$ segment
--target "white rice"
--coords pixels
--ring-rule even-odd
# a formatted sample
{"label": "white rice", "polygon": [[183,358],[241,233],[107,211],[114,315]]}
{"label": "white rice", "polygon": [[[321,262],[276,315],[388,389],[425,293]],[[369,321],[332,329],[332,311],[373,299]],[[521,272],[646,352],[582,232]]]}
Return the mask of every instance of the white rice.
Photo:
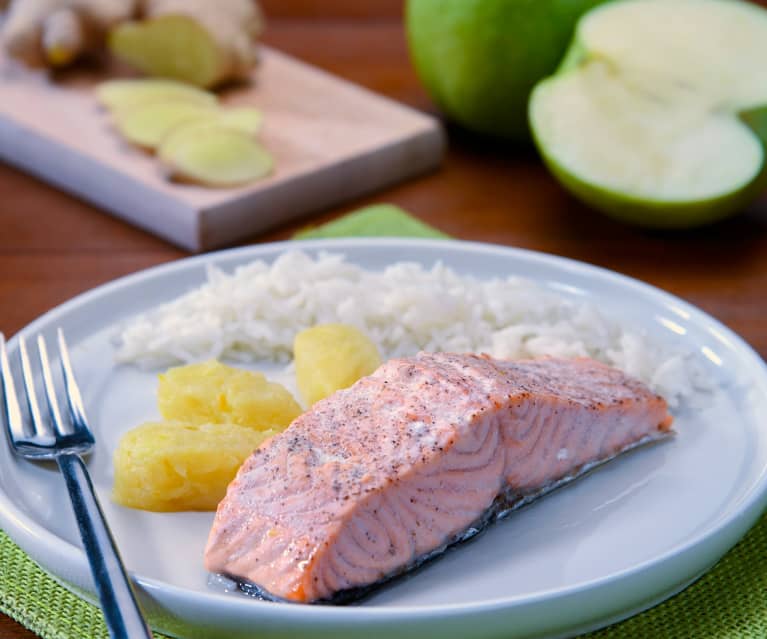
{"label": "white rice", "polygon": [[153,368],[213,358],[253,361],[266,359],[289,361],[295,333],[317,324],[339,322],[357,326],[375,342],[384,358],[412,355],[420,351],[484,352],[499,358],[524,358],[544,355],[593,357],[643,380],[674,405],[702,386],[701,369],[692,358],[648,341],[642,333],[603,316],[591,303],[570,300],[529,280],[517,277],[483,280],[459,274],[439,263],[428,269],[416,263],[398,262],[377,273],[346,262],[342,255],[322,253],[315,259],[300,250],[284,253],[270,265],[262,260],[243,265],[230,274],[211,266],[204,285],[145,314],[133,318],[120,330],[116,360]]}

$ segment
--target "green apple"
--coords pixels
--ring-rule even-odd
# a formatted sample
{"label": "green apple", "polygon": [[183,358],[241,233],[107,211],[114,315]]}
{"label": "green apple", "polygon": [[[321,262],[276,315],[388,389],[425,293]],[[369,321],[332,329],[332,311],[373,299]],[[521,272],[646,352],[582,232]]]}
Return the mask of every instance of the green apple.
{"label": "green apple", "polygon": [[578,17],[605,0],[408,0],[406,7],[406,26],[411,57],[422,81],[436,103],[448,116],[467,128],[484,133],[519,140],[530,139],[527,118],[527,101],[534,84],[555,70],[570,41]]}
{"label": "green apple", "polygon": [[708,223],[739,211],[766,186],[765,147],[767,140],[767,10],[739,0],[620,0],[590,11],[579,20],[573,42],[556,73],[538,84],[530,97],[529,116],[534,138],[547,166],[568,190],[591,206],[619,219],[650,227],[689,227]]}

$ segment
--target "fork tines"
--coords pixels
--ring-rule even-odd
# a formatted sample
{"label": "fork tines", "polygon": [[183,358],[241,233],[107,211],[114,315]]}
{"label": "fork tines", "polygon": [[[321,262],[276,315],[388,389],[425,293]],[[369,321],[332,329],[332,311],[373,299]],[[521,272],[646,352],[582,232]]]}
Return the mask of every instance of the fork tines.
{"label": "fork tines", "polygon": [[9,433],[15,448],[26,443],[37,448],[52,448],[75,444],[72,440],[74,435],[84,443],[92,440],[87,424],[80,392],[73,374],[67,346],[62,330],[58,328],[57,337],[62,375],[69,413],[69,419],[64,419],[60,410],[46,342],[42,335],[36,336],[37,350],[43,389],[47,402],[49,419],[45,418],[40,409],[33,370],[26,342],[23,336],[18,336],[18,348],[22,380],[25,391],[29,420],[25,420],[19,401],[4,336],[0,332],[0,369],[5,400],[5,414]]}

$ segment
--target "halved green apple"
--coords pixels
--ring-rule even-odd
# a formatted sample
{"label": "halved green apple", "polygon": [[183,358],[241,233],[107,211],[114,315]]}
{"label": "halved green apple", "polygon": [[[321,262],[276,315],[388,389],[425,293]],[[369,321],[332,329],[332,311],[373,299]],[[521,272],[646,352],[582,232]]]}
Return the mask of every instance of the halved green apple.
{"label": "halved green apple", "polygon": [[651,227],[688,227],[707,223],[739,211],[767,185],[765,158],[767,138],[767,10],[738,0],[618,0],[590,11],[579,20],[574,40],[556,74],[538,84],[530,97],[529,116],[534,139],[548,167],[567,189],[590,205],[614,217]]}

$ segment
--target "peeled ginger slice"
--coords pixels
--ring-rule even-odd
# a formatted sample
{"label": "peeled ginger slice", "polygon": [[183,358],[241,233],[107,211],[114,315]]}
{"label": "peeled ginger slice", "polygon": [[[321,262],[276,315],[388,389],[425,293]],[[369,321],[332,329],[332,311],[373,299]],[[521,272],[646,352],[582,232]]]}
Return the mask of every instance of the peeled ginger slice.
{"label": "peeled ginger slice", "polygon": [[193,130],[200,132],[210,129],[212,125],[235,129],[250,135],[255,135],[260,130],[263,117],[259,110],[249,107],[235,107],[219,109],[191,122],[184,122],[172,129],[162,141],[161,146],[166,154],[172,154],[175,146],[186,144],[193,134]]}
{"label": "peeled ginger slice", "polygon": [[168,142],[161,145],[158,152],[159,157],[166,165],[172,178],[182,181],[189,181],[208,186],[221,187],[237,186],[269,175],[273,168],[273,159],[267,150],[249,134],[235,128],[219,124],[211,124],[206,127],[201,126],[185,127],[176,132]]}
{"label": "peeled ginger slice", "polygon": [[126,140],[134,144],[150,149],[157,149],[174,132],[181,126],[192,123],[214,123],[237,129],[252,135],[258,132],[263,118],[259,110],[249,107],[219,108],[216,103],[206,103],[179,96],[162,99],[133,102],[123,101],[126,106],[114,108],[116,127]]}
{"label": "peeled ginger slice", "polygon": [[211,107],[217,105],[217,96],[212,93],[184,83],[173,80],[152,78],[150,79],[123,79],[106,81],[99,84],[96,90],[96,96],[100,103],[111,110],[121,110],[135,107],[152,102],[171,100],[184,101]]}
{"label": "peeled ginger slice", "polygon": [[215,106],[208,106],[182,100],[164,100],[140,105],[135,108],[128,108],[117,111],[115,117],[115,123],[118,130],[125,139],[134,144],[151,149],[156,149],[172,129],[183,123],[203,119],[217,112]]}
{"label": "peeled ginger slice", "polygon": [[260,130],[263,118],[261,111],[251,107],[228,107],[219,111],[215,118],[215,123],[224,126],[237,129],[248,134],[254,135]]}

